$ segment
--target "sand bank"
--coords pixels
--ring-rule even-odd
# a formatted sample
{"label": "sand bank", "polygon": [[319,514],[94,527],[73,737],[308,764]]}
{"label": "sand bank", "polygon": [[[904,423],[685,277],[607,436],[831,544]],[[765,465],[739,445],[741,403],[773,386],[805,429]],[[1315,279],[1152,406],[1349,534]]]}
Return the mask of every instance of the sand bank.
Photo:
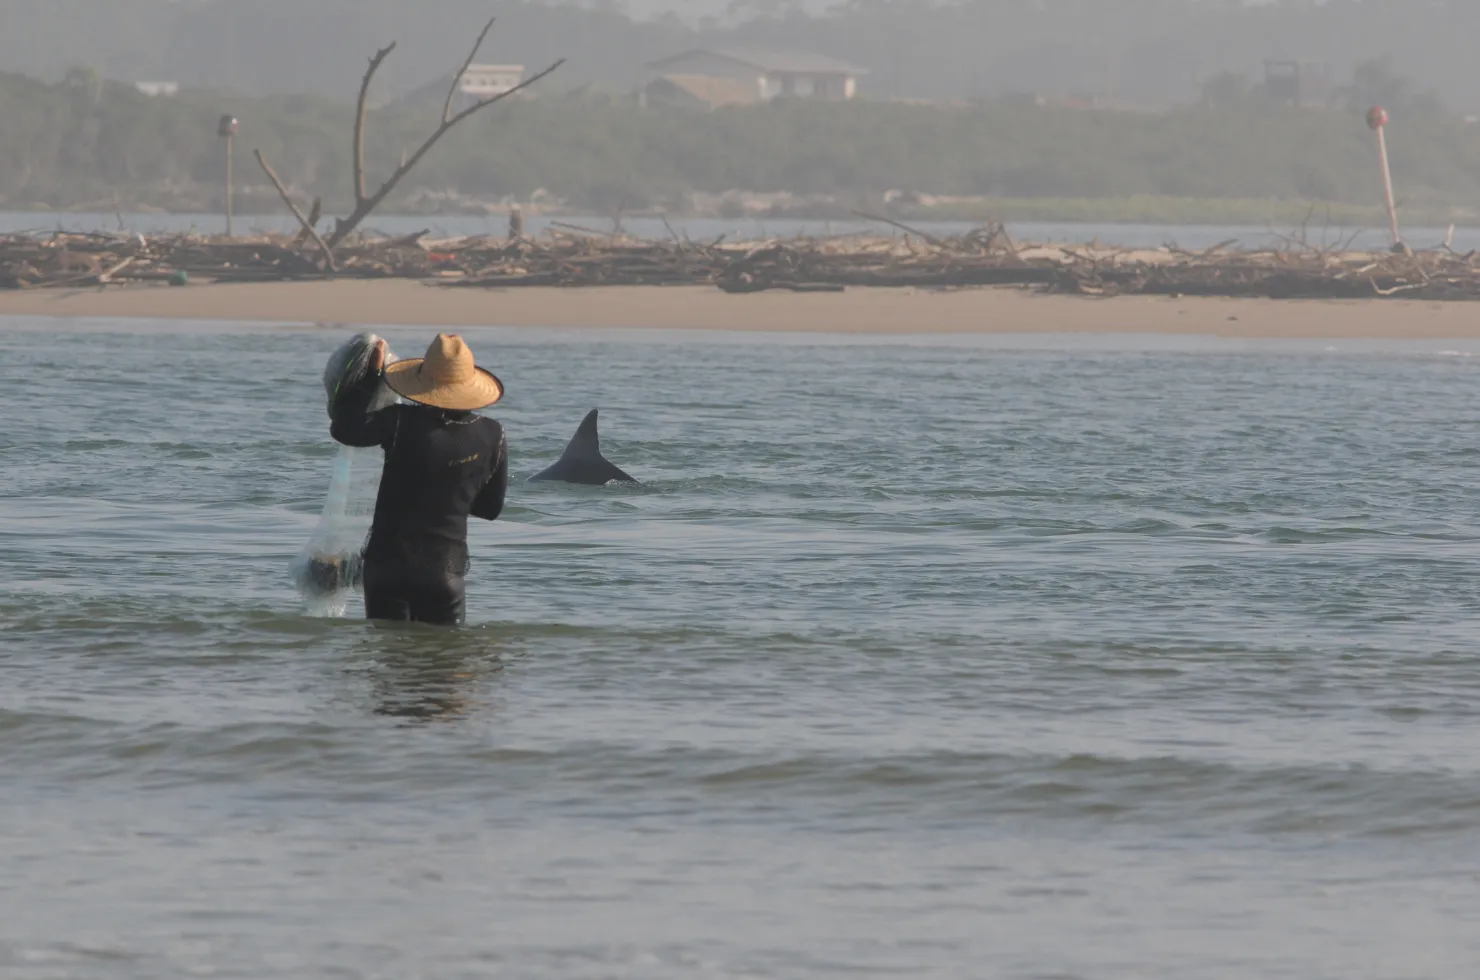
{"label": "sand bank", "polygon": [[402,279],[205,285],[72,290],[31,290],[0,293],[0,316],[219,320],[260,323],[451,327],[479,326],[878,333],[1155,333],[1250,338],[1480,339],[1480,304],[1373,300],[1345,301],[1135,297],[1104,299],[1038,295],[1010,288],[934,292],[902,289],[851,289],[843,293],[731,295],[706,287],[525,288],[498,290],[437,288]]}

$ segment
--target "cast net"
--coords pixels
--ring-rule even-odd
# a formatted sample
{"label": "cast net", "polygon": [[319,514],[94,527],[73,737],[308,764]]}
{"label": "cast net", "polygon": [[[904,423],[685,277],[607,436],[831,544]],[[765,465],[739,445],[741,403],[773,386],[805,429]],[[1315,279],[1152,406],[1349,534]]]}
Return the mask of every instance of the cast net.
{"label": "cast net", "polygon": [[[338,445],[333,459],[325,504],[305,546],[292,562],[291,571],[295,586],[314,610],[325,615],[343,615],[347,610],[350,593],[361,585],[362,551],[371,522],[384,455],[378,447],[360,448]],[[359,383],[367,371],[373,346],[380,338],[372,333],[358,333],[329,356],[323,377],[330,417],[339,394]],[[397,397],[382,381],[370,403],[371,412],[395,403]],[[396,359],[387,348],[386,363]]]}

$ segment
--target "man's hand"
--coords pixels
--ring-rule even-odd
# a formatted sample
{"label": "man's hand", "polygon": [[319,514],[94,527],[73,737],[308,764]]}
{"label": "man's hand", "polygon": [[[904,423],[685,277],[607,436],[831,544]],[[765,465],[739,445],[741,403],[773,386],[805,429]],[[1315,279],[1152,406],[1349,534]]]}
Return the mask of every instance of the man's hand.
{"label": "man's hand", "polygon": [[373,347],[368,366],[371,373],[378,374],[383,372],[385,365],[387,346],[385,340],[377,340]]}

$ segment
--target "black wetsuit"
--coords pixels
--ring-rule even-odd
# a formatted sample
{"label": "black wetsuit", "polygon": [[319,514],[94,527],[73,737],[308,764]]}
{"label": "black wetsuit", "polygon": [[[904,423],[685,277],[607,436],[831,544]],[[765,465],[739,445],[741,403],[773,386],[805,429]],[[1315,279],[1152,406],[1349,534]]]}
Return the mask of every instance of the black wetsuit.
{"label": "black wetsuit", "polygon": [[415,621],[451,625],[464,621],[464,580],[469,562],[466,541],[468,515],[494,521],[503,509],[508,484],[506,436],[499,422],[467,412],[453,412],[416,405],[394,405],[373,413],[366,411],[381,375],[369,374],[363,383],[339,396],[332,419],[331,434],[338,442],[357,447],[381,446],[386,454],[370,535],[363,557],[366,618]]}

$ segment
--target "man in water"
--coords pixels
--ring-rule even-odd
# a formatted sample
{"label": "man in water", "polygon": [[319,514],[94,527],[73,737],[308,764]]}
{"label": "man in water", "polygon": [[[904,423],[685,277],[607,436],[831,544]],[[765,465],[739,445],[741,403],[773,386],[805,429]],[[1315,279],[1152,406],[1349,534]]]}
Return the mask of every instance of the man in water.
{"label": "man in water", "polygon": [[[465,618],[464,580],[469,562],[466,540],[468,515],[492,521],[501,514],[507,490],[507,442],[500,423],[472,413],[496,403],[503,395],[503,384],[491,373],[476,365],[472,354],[459,335],[438,334],[423,357],[385,364],[385,342],[376,342],[364,379],[339,397],[332,413],[331,436],[343,444],[357,447],[382,446],[385,460],[363,567],[366,618],[457,625]],[[381,380],[393,391],[414,404],[396,404],[371,413],[369,405]]]}

